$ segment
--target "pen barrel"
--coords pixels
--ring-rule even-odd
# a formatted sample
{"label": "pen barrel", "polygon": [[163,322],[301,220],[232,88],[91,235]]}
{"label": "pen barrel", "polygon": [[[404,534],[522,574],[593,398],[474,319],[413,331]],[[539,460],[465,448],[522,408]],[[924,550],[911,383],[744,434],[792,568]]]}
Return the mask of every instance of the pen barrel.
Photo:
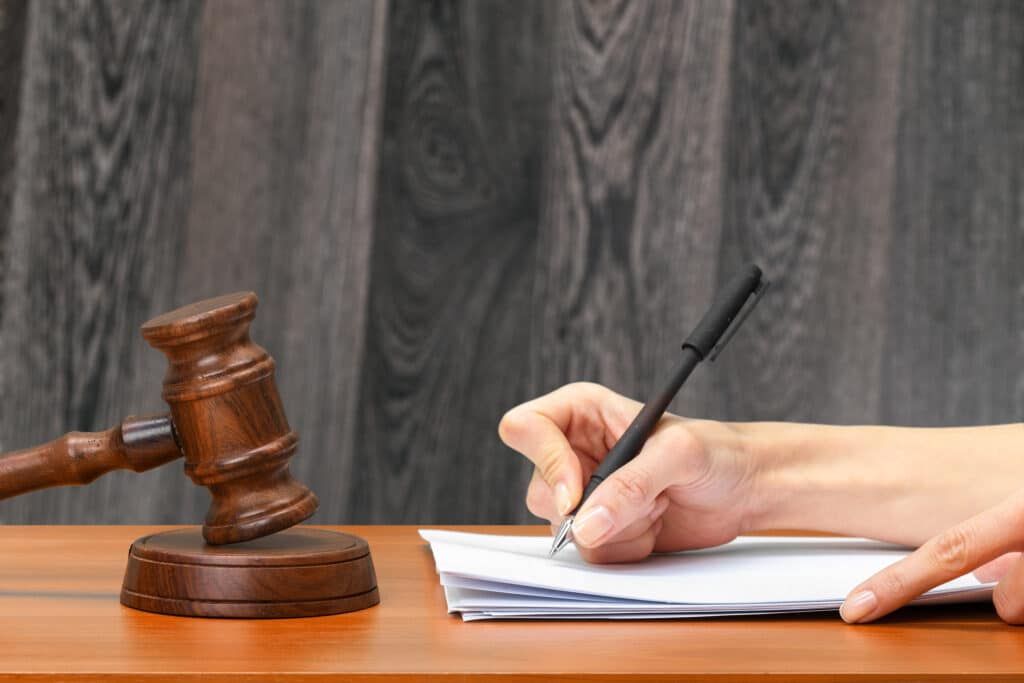
{"label": "pen barrel", "polygon": [[700,361],[702,356],[695,350],[689,347],[684,347],[681,358],[669,381],[658,394],[646,403],[602,461],[589,480],[580,501],[580,507],[585,502],[602,481],[639,454],[648,437],[662,417],[682,385]]}
{"label": "pen barrel", "polygon": [[740,312],[749,298],[758,288],[762,281],[762,272],[757,266],[752,264],[747,266],[729,281],[693,331],[683,344],[683,348],[693,348],[702,359],[707,357],[729,328],[732,322]]}

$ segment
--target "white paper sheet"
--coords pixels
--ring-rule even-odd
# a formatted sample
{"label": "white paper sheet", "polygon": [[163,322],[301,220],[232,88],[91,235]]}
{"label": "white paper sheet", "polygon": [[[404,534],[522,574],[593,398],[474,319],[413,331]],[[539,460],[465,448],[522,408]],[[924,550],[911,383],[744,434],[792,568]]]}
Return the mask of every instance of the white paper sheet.
{"label": "white paper sheet", "polygon": [[[656,555],[636,564],[588,565],[570,544],[554,558],[547,558],[550,537],[499,536],[437,530],[420,530],[421,536],[430,543],[450,611],[461,613],[465,620],[493,619],[610,618],[671,618],[836,610],[849,590],[872,574],[910,553],[909,549],[862,539],[794,537],[742,537],[720,547],[676,554]],[[969,574],[942,585],[915,602],[923,603],[975,601],[989,599],[993,584],[983,584]]]}

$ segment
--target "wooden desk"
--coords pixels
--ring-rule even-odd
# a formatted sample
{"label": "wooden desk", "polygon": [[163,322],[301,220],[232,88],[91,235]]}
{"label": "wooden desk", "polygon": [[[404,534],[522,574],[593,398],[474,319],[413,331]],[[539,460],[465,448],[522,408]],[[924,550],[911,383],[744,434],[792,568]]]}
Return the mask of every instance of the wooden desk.
{"label": "wooden desk", "polygon": [[[134,538],[160,529],[152,527],[0,527],[0,681],[26,678],[61,681],[110,679],[158,681],[205,680],[247,681],[400,680],[579,680],[694,679],[718,681],[746,681],[777,673],[784,679],[831,681],[855,679],[881,681],[1024,679],[1024,630],[1002,624],[990,606],[908,609],[874,626],[845,627],[835,615],[654,622],[465,622],[448,615],[429,551],[412,527],[345,527],[369,540],[377,569],[383,604],[359,613],[307,619],[264,621],[194,619],[148,614],[120,606],[118,595],[128,548]],[[487,532],[547,534],[544,527],[473,527]]]}

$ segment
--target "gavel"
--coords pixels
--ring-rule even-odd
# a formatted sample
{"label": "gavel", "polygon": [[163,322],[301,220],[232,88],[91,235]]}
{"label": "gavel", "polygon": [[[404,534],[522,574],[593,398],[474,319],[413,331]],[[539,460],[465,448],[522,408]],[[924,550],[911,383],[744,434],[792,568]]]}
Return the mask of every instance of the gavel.
{"label": "gavel", "polygon": [[296,451],[298,437],[288,424],[274,378],[275,363],[268,353],[250,339],[249,330],[259,300],[253,292],[236,292],[189,305],[150,320],[141,327],[143,337],[170,361],[161,392],[170,409],[169,414],[125,418],[119,425],[99,433],[72,432],[50,443],[0,456],[0,499],[52,486],[86,484],[114,469],[129,469],[140,473],[184,456],[184,470],[194,483],[209,488],[212,498],[200,537],[187,529],[140,538],[132,547],[121,601],[128,606],[172,614],[249,617],[306,616],[360,609],[378,602],[375,576],[365,540],[345,533],[291,528],[317,511],[318,497],[289,473],[289,462]]}
{"label": "gavel", "polygon": [[170,414],[126,418],[116,427],[97,433],[72,432],[53,442],[0,457],[0,499],[47,487],[85,484],[114,469],[129,469],[140,473],[184,456],[186,474],[198,485],[207,486],[213,498],[203,527],[203,536],[209,544],[234,543],[264,536],[289,527],[311,516],[319,506],[316,496],[289,473],[288,464],[296,449],[298,437],[289,427],[274,379],[275,363],[268,353],[250,340],[249,329],[259,299],[252,292],[238,292],[199,302],[153,319],[141,327],[144,338],[167,356],[170,365],[163,384],[163,397],[170,407]]}

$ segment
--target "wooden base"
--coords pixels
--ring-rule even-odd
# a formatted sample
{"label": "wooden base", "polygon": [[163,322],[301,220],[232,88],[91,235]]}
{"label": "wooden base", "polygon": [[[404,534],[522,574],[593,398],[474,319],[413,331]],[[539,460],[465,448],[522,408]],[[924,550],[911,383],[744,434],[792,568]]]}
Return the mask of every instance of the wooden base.
{"label": "wooden base", "polygon": [[199,528],[181,529],[140,538],[132,544],[120,599],[122,604],[140,610],[184,616],[251,618],[273,618],[318,616],[359,610],[379,603],[376,578],[367,543],[361,538],[343,533],[299,527],[293,527],[278,533],[243,543],[215,546],[206,544]]}

